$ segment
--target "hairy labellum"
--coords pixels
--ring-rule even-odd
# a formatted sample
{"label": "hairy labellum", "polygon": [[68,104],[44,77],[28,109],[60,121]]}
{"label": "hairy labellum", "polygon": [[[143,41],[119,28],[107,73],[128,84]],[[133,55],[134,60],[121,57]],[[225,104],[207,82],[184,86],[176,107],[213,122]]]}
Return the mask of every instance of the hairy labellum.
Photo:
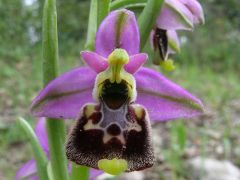
{"label": "hairy labellum", "polygon": [[66,152],[68,159],[77,163],[78,164],[87,166],[98,169],[98,162],[102,159],[108,159],[110,160],[115,158],[119,159],[123,159],[127,161],[128,165],[127,171],[132,171],[144,169],[152,166],[154,161],[154,156],[151,138],[151,128],[147,112],[141,105],[124,103],[119,109],[110,109],[103,101],[99,104],[88,104],[84,106],[74,128],[70,134],[66,147]]}

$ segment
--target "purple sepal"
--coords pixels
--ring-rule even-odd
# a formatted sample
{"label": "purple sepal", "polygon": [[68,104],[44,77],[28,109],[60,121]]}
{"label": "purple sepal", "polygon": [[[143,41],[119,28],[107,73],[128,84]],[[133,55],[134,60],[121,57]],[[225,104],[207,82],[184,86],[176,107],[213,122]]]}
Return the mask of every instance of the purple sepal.
{"label": "purple sepal", "polygon": [[159,73],[155,71],[148,68],[141,68],[135,75],[137,87],[138,96],[137,97],[136,103],[141,104],[148,110],[151,120],[156,121],[165,121],[178,118],[190,118],[194,116],[199,115],[203,113],[203,106],[200,100],[195,97],[185,90],[176,84],[167,79]]}
{"label": "purple sepal", "polygon": [[34,130],[36,135],[38,138],[40,144],[45,153],[47,154],[49,153],[48,140],[46,128],[46,119],[42,117],[41,119],[40,117],[36,125],[35,130]]}
{"label": "purple sepal", "polygon": [[49,83],[40,93],[34,100],[31,106],[31,111],[34,116],[41,117],[61,118],[66,119],[74,119],[77,115],[81,108],[85,103],[94,102],[92,96],[92,92],[96,75],[96,73],[87,67],[80,67],[82,68],[77,68],[63,74]]}
{"label": "purple sepal", "polygon": [[158,28],[168,30],[181,30],[179,29],[187,30],[191,30],[193,27],[193,16],[191,12],[184,4],[177,0],[166,0],[165,4],[163,6],[157,19],[157,24]]}
{"label": "purple sepal", "polygon": [[110,13],[104,20],[101,24],[98,31],[96,35],[96,45],[95,47],[96,53],[104,57],[108,57],[109,54],[113,52],[113,50],[117,48],[121,48],[126,50],[130,56],[138,53],[139,51],[140,41],[139,36],[139,32],[136,19],[134,13],[128,10],[124,9],[120,10],[117,10]]}
{"label": "purple sepal", "polygon": [[29,161],[20,168],[16,174],[15,178],[13,179],[16,180],[20,180],[24,179],[31,180],[36,180],[38,179],[37,175],[37,171],[35,159],[34,161],[33,159]]}
{"label": "purple sepal", "polygon": [[184,4],[191,12],[193,14],[193,18],[194,24],[204,24],[205,21],[204,14],[201,4],[196,0],[180,0],[180,2]]}

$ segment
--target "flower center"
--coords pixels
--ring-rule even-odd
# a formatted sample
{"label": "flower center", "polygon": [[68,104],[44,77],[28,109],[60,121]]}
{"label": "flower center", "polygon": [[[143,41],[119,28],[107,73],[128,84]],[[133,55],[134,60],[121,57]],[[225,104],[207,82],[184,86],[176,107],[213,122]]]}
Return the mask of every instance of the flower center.
{"label": "flower center", "polygon": [[109,108],[113,109],[117,109],[121,107],[123,104],[127,102],[128,98],[128,89],[125,81],[123,80],[119,83],[113,82],[115,83],[111,83],[110,80],[106,80],[104,83],[101,96],[103,101],[107,104]]}
{"label": "flower center", "polygon": [[135,100],[136,96],[136,89],[135,80],[133,76],[129,73],[124,70],[123,66],[129,62],[129,57],[126,51],[122,49],[116,49],[109,55],[108,60],[109,65],[108,69],[98,74],[96,78],[93,94],[94,98],[98,101],[103,101],[108,107],[112,109],[116,109],[120,108],[123,104],[131,102]]}
{"label": "flower center", "polygon": [[127,64],[129,61],[129,57],[126,51],[122,49],[115,49],[109,56],[108,58],[109,66],[111,73],[110,82],[112,83],[117,82],[115,83],[120,83],[124,77],[121,76],[125,73],[124,72],[123,65]]}

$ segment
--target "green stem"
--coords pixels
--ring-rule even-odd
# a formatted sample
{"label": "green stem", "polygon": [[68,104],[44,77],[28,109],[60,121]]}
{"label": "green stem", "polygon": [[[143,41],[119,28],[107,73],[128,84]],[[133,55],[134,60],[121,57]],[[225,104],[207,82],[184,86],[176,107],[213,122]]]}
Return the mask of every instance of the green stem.
{"label": "green stem", "polygon": [[146,3],[148,1],[146,0],[116,0],[112,2],[110,8],[112,10],[120,9],[121,8],[125,8],[130,5],[142,3]]}
{"label": "green stem", "polygon": [[97,16],[98,22],[98,26],[100,25],[104,18],[108,15],[110,8],[110,0],[99,0],[98,3],[98,18]]}
{"label": "green stem", "polygon": [[[56,0],[46,0],[44,5],[43,16],[43,79],[44,85],[47,85],[50,81],[58,76],[58,44],[57,25],[57,21]],[[67,161],[65,154],[64,148],[65,138],[65,125],[63,120],[47,119],[47,124],[48,138],[50,150],[52,171],[54,179],[61,180],[68,180]]]}
{"label": "green stem", "polygon": [[[101,1],[95,0],[91,0],[89,15],[88,28],[87,35],[87,39],[85,44],[85,48],[92,51],[95,49],[95,40],[98,24],[100,24],[102,19],[108,14],[109,10],[109,1],[111,0],[99,0]],[[82,166],[80,166],[73,164],[72,173],[72,180],[88,180],[89,178],[89,168]],[[98,8],[98,3],[99,3],[101,7]]]}
{"label": "green stem", "polygon": [[43,151],[39,143],[38,139],[35,134],[34,131],[25,119],[21,118],[19,118],[19,123],[22,129],[26,134],[30,141],[31,147],[33,151],[34,157],[34,158],[36,162],[38,173],[38,178],[41,180],[46,180],[48,179],[47,170],[47,162],[48,162],[44,152]]}
{"label": "green stem", "polygon": [[91,2],[89,14],[88,29],[87,34],[87,38],[85,46],[86,49],[90,50],[94,50],[95,48],[95,38],[97,30],[98,18],[97,20],[98,12],[98,0],[91,0]]}
{"label": "green stem", "polygon": [[67,165],[67,160],[65,154],[65,150],[64,146],[65,142],[65,125],[63,120],[55,119],[48,119],[47,121],[48,139],[50,151],[51,159],[51,163],[52,171],[54,179],[61,180],[67,180],[69,179]]}
{"label": "green stem", "polygon": [[72,163],[72,173],[71,180],[89,180],[89,168],[84,166],[80,166],[74,163]]}
{"label": "green stem", "polygon": [[143,11],[138,19],[139,30],[140,32],[141,46],[141,50],[143,49],[148,39],[152,28],[153,28],[160,11],[161,8],[164,1],[165,0],[148,0],[146,5]]}

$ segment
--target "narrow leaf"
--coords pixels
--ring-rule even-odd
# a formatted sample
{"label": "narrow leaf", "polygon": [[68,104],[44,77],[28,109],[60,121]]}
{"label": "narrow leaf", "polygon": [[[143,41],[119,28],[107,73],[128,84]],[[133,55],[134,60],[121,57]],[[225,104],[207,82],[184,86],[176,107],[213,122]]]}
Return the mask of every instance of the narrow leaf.
{"label": "narrow leaf", "polygon": [[98,16],[98,0],[91,0],[91,2],[89,14],[88,29],[87,34],[87,38],[85,46],[86,49],[89,50],[93,51],[95,49],[94,44],[95,46],[95,38],[97,30],[98,18],[97,20]]}
{"label": "narrow leaf", "polygon": [[147,3],[147,4],[138,19],[138,22],[140,34],[141,45],[141,49],[143,49],[150,35],[150,33],[155,23],[160,11],[162,5],[164,1],[165,0],[148,0]]}
{"label": "narrow leaf", "polygon": [[43,149],[42,149],[40,144],[39,143],[38,139],[34,132],[34,131],[27,121],[24,119],[20,117],[18,121],[20,126],[27,136],[30,141],[30,143],[34,156],[34,157],[36,161],[38,173],[38,176],[40,180],[44,180],[48,179],[47,170],[46,168],[47,164],[47,158],[44,153]]}
{"label": "narrow leaf", "polygon": [[102,0],[98,1],[98,18],[97,16],[98,23],[98,27],[100,24],[103,20],[108,14],[110,9],[110,0]]}
{"label": "narrow leaf", "polygon": [[122,8],[126,8],[127,6],[131,6],[131,5],[135,6],[133,5],[141,3],[145,3],[148,1],[146,0],[116,0],[112,2],[110,8],[112,10],[114,10]]}

